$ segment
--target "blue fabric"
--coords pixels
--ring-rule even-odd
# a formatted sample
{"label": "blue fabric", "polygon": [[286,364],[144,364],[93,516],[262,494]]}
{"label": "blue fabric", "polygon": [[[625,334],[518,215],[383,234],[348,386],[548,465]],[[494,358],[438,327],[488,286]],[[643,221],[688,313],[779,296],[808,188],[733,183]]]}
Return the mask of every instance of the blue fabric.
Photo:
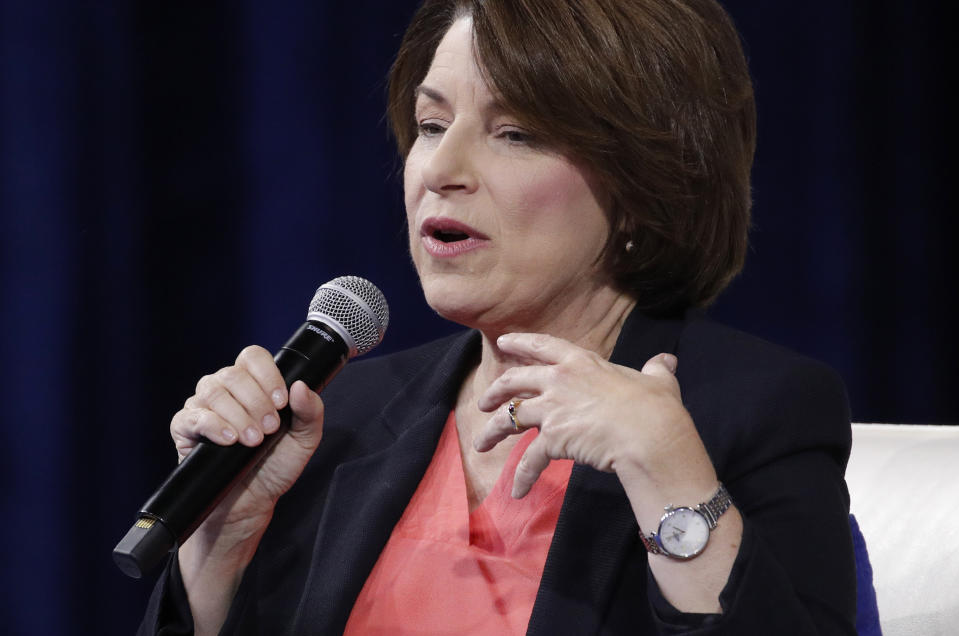
{"label": "blue fabric", "polygon": [[875,590],[873,584],[873,572],[869,558],[865,539],[854,516],[850,514],[850,523],[856,563],[857,589],[857,631],[860,636],[882,636]]}

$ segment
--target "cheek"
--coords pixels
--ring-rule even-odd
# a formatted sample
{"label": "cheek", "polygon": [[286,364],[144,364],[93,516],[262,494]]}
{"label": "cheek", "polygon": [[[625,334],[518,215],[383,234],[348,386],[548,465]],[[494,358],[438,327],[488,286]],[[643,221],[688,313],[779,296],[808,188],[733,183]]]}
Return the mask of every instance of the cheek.
{"label": "cheek", "polygon": [[573,241],[581,241],[588,238],[605,240],[608,233],[608,222],[606,214],[583,172],[574,166],[559,160],[553,160],[550,165],[542,166],[526,179],[517,183],[516,193],[522,200],[518,208],[523,210],[534,224],[555,227],[555,235],[566,236]]}
{"label": "cheek", "polygon": [[413,241],[418,231],[417,215],[426,189],[422,177],[422,159],[416,152],[416,146],[414,145],[407,157],[404,167],[403,177],[404,197],[404,204],[406,215],[409,244],[414,263],[416,262],[418,241]]}
{"label": "cheek", "polygon": [[410,255],[416,268],[419,268],[417,247],[419,242],[413,240],[418,229],[415,220],[416,211],[418,206],[419,194],[420,189],[415,176],[420,173],[416,159],[411,151],[404,166],[403,178],[404,198],[404,205],[406,214],[408,241]]}
{"label": "cheek", "polygon": [[416,148],[410,150],[404,165],[403,177],[404,199],[408,221],[415,210],[415,204],[419,196],[418,193],[422,184],[422,180],[416,177],[421,174],[417,157],[414,153]]}

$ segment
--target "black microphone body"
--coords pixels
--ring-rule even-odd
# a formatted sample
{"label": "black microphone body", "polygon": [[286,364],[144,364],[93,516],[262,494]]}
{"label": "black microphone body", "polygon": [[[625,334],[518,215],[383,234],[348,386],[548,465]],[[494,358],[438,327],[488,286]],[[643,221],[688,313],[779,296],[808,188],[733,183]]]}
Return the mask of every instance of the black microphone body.
{"label": "black microphone body", "polygon": [[[281,423],[277,431],[265,437],[262,443],[254,448],[237,443],[229,446],[221,446],[208,441],[200,441],[190,453],[173,471],[140,509],[137,520],[113,551],[114,561],[125,574],[135,578],[152,569],[175,547],[183,543],[226,495],[273,447],[290,427],[292,413],[288,405],[279,411]],[[278,352],[274,358],[288,389],[296,380],[303,380],[313,391],[321,391],[356,351],[354,343],[348,344],[336,329],[311,313],[310,317]]]}

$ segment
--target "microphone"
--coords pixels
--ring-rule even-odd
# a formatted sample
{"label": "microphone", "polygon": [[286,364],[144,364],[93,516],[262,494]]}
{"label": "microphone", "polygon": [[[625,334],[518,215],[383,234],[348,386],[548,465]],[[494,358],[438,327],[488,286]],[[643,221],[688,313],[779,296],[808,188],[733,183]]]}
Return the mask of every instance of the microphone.
{"label": "microphone", "polygon": [[[247,447],[237,443],[230,446],[222,446],[202,440],[173,471],[140,509],[136,522],[114,549],[113,558],[120,570],[132,578],[139,578],[158,564],[169,551],[186,540],[237,482],[243,478],[276,443],[289,427],[292,413],[288,405],[279,411],[281,426],[257,447]],[[366,353],[381,342],[389,321],[389,308],[380,290],[366,279],[344,275],[319,287],[310,304],[306,321],[280,350],[274,358],[288,388],[297,380],[304,380],[314,391],[320,391],[352,357]]]}

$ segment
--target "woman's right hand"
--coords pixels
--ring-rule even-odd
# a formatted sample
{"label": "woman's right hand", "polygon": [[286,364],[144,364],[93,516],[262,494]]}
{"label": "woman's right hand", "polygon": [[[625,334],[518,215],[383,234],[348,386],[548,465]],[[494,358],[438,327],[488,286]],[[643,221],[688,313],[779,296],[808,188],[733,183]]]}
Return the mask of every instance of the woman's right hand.
{"label": "woman's right hand", "polygon": [[182,461],[202,438],[221,445],[241,444],[252,447],[261,444],[265,435],[276,431],[280,424],[278,411],[289,402],[293,415],[290,428],[255,469],[233,488],[179,550],[179,565],[194,616],[196,633],[216,633],[225,617],[241,577],[270,521],[276,502],[294,483],[319,444],[322,435],[323,405],[319,396],[301,381],[294,383],[289,391],[270,353],[261,347],[251,346],[242,351],[234,364],[202,378],[197,384],[196,392],[172,418],[170,431]]}

